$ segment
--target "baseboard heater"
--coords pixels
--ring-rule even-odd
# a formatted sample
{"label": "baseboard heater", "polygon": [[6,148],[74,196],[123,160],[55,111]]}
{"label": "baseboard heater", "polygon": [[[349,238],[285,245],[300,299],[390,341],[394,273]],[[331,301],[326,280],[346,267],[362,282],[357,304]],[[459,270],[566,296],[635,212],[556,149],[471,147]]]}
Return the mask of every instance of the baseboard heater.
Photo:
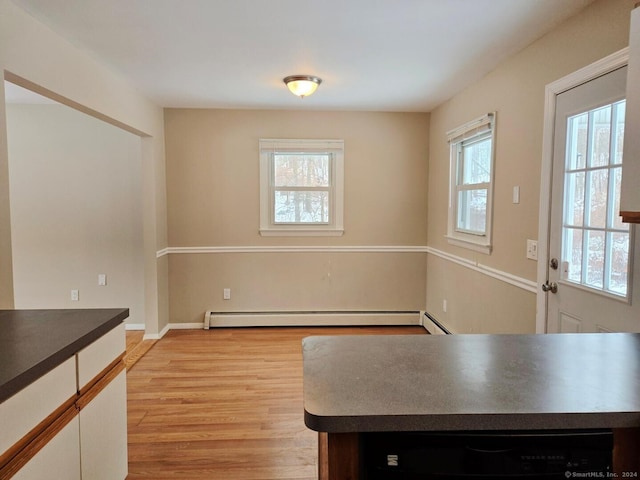
{"label": "baseboard heater", "polygon": [[259,312],[223,312],[207,311],[204,316],[204,329],[215,327],[246,327],[269,326],[327,326],[410,325],[421,325],[421,312],[417,311],[281,311]]}
{"label": "baseboard heater", "polygon": [[424,312],[423,324],[426,330],[430,333],[434,335],[440,335],[444,334],[449,335],[453,333],[446,328],[432,316],[428,312]]}

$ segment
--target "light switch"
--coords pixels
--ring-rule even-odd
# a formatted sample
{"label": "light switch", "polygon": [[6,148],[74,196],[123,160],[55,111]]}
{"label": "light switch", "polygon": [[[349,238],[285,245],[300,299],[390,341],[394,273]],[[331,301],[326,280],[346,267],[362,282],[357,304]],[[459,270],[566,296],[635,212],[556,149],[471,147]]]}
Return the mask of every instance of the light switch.
{"label": "light switch", "polygon": [[528,238],[527,243],[527,249],[526,258],[533,260],[537,260],[538,258],[538,245],[536,240],[529,240]]}
{"label": "light switch", "polygon": [[223,299],[225,300],[229,300],[231,297],[231,289],[229,288],[224,288],[223,291]]}
{"label": "light switch", "polygon": [[513,195],[512,200],[513,204],[519,204],[520,202],[520,187],[518,186],[514,186],[513,189]]}
{"label": "light switch", "polygon": [[107,283],[106,274],[99,274],[98,277],[98,285],[101,286],[106,286]]}

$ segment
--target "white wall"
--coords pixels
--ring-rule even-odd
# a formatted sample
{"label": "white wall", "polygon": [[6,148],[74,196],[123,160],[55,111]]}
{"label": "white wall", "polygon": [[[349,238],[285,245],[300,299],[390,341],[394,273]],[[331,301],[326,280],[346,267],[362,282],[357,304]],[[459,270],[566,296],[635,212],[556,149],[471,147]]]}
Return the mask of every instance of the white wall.
{"label": "white wall", "polygon": [[[5,78],[58,101],[142,136],[142,179],[141,184],[143,217],[145,321],[147,334],[156,335],[168,324],[168,259],[156,257],[156,252],[167,247],[166,224],[166,197],[164,151],[164,129],[162,108],[152,103],[118,75],[7,0],[0,0],[0,68],[4,73]],[[4,85],[0,81],[0,307],[10,308],[14,305],[13,296],[12,254],[9,194],[8,154],[5,119]]]}
{"label": "white wall", "polygon": [[[130,309],[129,323],[144,324],[144,277],[142,223],[141,152],[140,137],[62,105],[7,105],[7,132],[8,136],[14,295],[16,308],[92,308],[125,307]],[[70,289],[79,289],[80,301],[70,301]],[[107,286],[98,286],[98,273],[107,274]]]}

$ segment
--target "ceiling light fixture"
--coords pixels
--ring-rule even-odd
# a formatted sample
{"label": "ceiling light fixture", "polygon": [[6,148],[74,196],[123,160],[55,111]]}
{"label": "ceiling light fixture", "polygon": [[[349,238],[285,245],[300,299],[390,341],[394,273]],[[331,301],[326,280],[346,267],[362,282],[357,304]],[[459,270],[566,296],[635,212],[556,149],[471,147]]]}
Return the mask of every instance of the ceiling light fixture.
{"label": "ceiling light fixture", "polygon": [[283,80],[287,87],[293,94],[303,98],[314,93],[322,81],[319,77],[307,75],[292,75],[284,78]]}

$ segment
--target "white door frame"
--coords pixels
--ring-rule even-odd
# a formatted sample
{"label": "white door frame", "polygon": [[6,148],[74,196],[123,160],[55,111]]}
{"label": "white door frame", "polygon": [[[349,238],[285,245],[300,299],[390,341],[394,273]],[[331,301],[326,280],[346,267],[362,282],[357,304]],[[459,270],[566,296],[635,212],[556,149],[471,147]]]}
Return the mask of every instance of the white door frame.
{"label": "white door frame", "polygon": [[549,259],[549,245],[551,194],[554,132],[555,130],[556,96],[566,91],[624,66],[628,64],[629,48],[627,47],[545,86],[545,101],[543,135],[539,213],[537,282],[538,286],[536,298],[536,333],[547,333],[547,302],[548,294],[543,292],[539,286],[546,283]]}

